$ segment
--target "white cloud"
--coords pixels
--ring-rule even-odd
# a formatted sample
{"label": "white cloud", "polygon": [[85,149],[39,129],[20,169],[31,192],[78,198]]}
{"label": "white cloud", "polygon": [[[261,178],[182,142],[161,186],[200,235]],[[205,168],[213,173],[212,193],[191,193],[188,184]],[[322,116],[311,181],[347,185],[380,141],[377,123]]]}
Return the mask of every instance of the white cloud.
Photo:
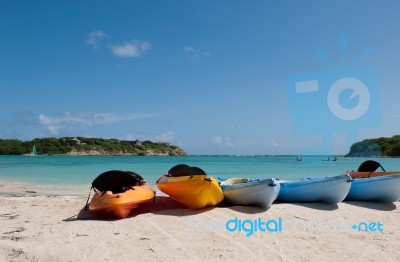
{"label": "white cloud", "polygon": [[230,138],[226,137],[228,138],[225,138],[226,144],[227,146],[233,148],[234,146],[231,142]]}
{"label": "white cloud", "polygon": [[128,121],[133,120],[148,118],[156,117],[160,115],[161,114],[149,113],[132,113],[122,114],[108,113],[105,113],[101,114],[97,114],[93,115],[96,124],[108,124],[116,122]]}
{"label": "white cloud", "polygon": [[51,134],[56,135],[58,134],[58,131],[59,127],[53,125],[49,125],[51,126],[48,126],[48,129]]}
{"label": "white cloud", "polygon": [[131,140],[129,141],[139,140],[143,141],[147,140],[161,142],[172,143],[172,142],[175,138],[175,133],[171,131],[166,131],[168,132],[160,133],[145,133],[139,134],[133,135],[135,134],[130,133],[124,136],[119,137],[120,140]]}
{"label": "white cloud", "polygon": [[68,112],[64,112],[64,113],[52,116],[47,116],[43,114],[40,114],[38,118],[40,124],[46,126],[53,126],[56,131],[55,127],[62,125],[75,126],[92,126],[94,123],[96,119],[96,115],[92,115],[91,113],[81,113],[76,115],[72,115]]}
{"label": "white cloud", "polygon": [[107,37],[107,34],[100,30],[96,30],[96,31],[91,32],[86,40],[86,44],[95,47],[93,48],[98,48],[100,43],[103,39]]}
{"label": "white cloud", "polygon": [[222,138],[219,136],[213,136],[215,137],[211,138],[211,142],[214,144],[218,145],[222,144]]}
{"label": "white cloud", "polygon": [[163,142],[170,142],[174,139],[174,135],[175,136],[173,132],[169,131],[165,133],[163,133],[157,136],[157,140]]}
{"label": "white cloud", "polygon": [[[121,44],[116,44],[108,43],[108,47],[113,55],[117,57],[139,57],[143,55],[146,51],[150,49],[151,46],[149,42],[148,42],[135,39]],[[103,40],[109,36],[101,30],[95,30],[89,34],[86,40],[86,44],[95,48],[95,49],[99,48],[99,47]]]}
{"label": "white cloud", "polygon": [[110,48],[113,55],[119,57],[138,57],[142,55],[150,48],[150,44],[149,42],[145,42],[138,40],[131,40],[133,41],[126,42],[123,44],[113,44],[109,45],[109,49]]}
{"label": "white cloud", "polygon": [[40,114],[38,119],[40,124],[45,125],[51,125],[53,121],[52,119],[48,117],[43,114]]}
{"label": "white cloud", "polygon": [[279,142],[272,138],[270,141],[272,146],[274,146],[276,150],[277,149],[292,149],[292,146],[288,145],[284,143],[283,144]]}
{"label": "white cloud", "polygon": [[240,145],[244,147],[250,147],[254,145],[255,144],[255,140],[253,139],[245,139],[241,141],[240,140]]}
{"label": "white cloud", "polygon": [[234,146],[229,137],[228,137],[215,136],[210,139],[212,143],[212,144],[220,146],[225,146],[233,148]]}
{"label": "white cloud", "polygon": [[98,125],[107,124],[111,124],[117,122],[129,121],[134,120],[155,117],[159,116],[159,114],[149,113],[129,113],[125,114],[105,113],[98,114],[88,113],[80,113],[73,115],[68,112],[64,112],[64,113],[51,116],[48,116],[44,114],[40,114],[38,118],[39,124],[47,127],[48,131],[52,134],[58,134],[61,128],[86,128]]}
{"label": "white cloud", "polygon": [[208,51],[204,51],[201,49],[187,46],[185,47],[184,48],[184,52],[192,57],[200,57],[205,56],[209,56],[212,54]]}
{"label": "white cloud", "polygon": [[279,147],[280,146],[278,142],[277,142],[273,139],[271,139],[271,144],[276,147]]}

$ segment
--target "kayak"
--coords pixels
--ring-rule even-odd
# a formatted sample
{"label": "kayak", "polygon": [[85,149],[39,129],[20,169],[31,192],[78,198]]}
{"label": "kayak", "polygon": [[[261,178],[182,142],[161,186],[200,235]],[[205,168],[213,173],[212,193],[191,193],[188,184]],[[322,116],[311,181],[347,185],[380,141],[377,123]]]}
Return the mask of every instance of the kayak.
{"label": "kayak", "polygon": [[[362,163],[359,167],[357,171],[347,171],[346,174],[348,174],[352,177],[355,178],[364,178],[382,176],[400,174],[400,171],[386,171],[379,162],[377,162],[373,160],[367,160]],[[382,171],[375,171],[380,167]]]}
{"label": "kayak", "polygon": [[252,205],[259,206],[265,208],[269,208],[276,199],[279,193],[280,185],[274,178],[266,179],[257,179],[251,180],[247,178],[231,178],[226,180],[222,179],[219,179],[223,194],[224,194],[224,199],[228,202],[235,205]]}
{"label": "kayak", "polygon": [[400,171],[394,171],[370,172],[362,172],[354,171],[350,171],[345,173],[348,174],[353,178],[363,178],[376,177],[383,176],[400,174]]}
{"label": "kayak", "polygon": [[205,174],[204,171],[196,167],[190,167],[186,165],[181,165],[179,172],[174,172],[175,167],[170,169],[169,173],[160,177],[156,182],[157,187],[163,192],[184,205],[189,208],[196,209],[202,208],[208,206],[215,206],[223,200],[223,193],[216,179]]}
{"label": "kayak", "polygon": [[295,181],[280,181],[280,189],[277,200],[284,202],[315,202],[334,203],[338,203],[344,200],[348,193],[350,189],[351,183],[353,179],[348,175],[341,175],[337,176],[322,178],[310,178],[302,179]]}
{"label": "kayak", "polygon": [[138,207],[140,203],[146,202],[154,198],[154,192],[150,186],[145,184],[141,186],[135,186],[131,189],[119,194],[114,194],[110,191],[106,191],[105,193],[100,192],[96,192],[92,200],[89,205],[89,210],[93,212],[102,211],[110,212],[114,214],[117,218],[126,218],[130,214],[131,210]]}
{"label": "kayak", "polygon": [[386,203],[398,201],[400,198],[400,174],[396,174],[394,175],[389,175],[355,179],[352,183],[351,188],[345,200],[346,201],[367,201],[382,202]]}
{"label": "kayak", "polygon": [[130,215],[131,210],[137,208],[139,204],[154,199],[155,194],[152,188],[144,181],[142,177],[133,172],[127,171],[112,170],[103,173],[96,178],[92,183],[92,187],[95,191],[95,194],[90,202],[88,207],[91,212],[98,212],[103,211],[111,213],[118,218],[125,218]]}

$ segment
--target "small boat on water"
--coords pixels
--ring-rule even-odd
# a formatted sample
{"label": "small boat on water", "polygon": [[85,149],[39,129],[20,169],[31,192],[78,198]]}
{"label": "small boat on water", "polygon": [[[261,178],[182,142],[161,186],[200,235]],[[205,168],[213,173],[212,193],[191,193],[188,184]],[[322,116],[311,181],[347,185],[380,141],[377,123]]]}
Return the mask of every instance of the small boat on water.
{"label": "small boat on water", "polygon": [[112,213],[118,218],[125,218],[130,214],[131,210],[138,207],[140,203],[144,203],[155,198],[155,194],[151,187],[145,182],[141,176],[133,172],[129,171],[111,170],[113,171],[108,171],[101,174],[92,182],[92,187],[95,191],[95,195],[93,197],[88,206],[91,212],[98,212],[103,211]]}
{"label": "small boat on water", "polygon": [[189,208],[196,209],[208,206],[215,206],[221,202],[224,197],[221,189],[215,178],[209,176],[201,169],[197,167],[191,167],[185,164],[181,164],[175,166],[168,171],[168,173],[160,177],[156,182],[157,187],[163,192],[184,205]]}
{"label": "small boat on water", "polygon": [[228,202],[235,205],[252,205],[259,206],[265,208],[269,208],[276,199],[279,193],[280,185],[274,178],[266,179],[255,179],[251,180],[247,178],[231,178],[229,179],[219,179],[223,194],[224,194],[224,199]]}
{"label": "small boat on water", "polygon": [[332,159],[329,157],[325,158],[327,159],[323,159],[320,161],[337,161],[337,157],[335,155]]}
{"label": "small boat on water", "polygon": [[[390,202],[394,202],[400,200],[400,171],[386,171],[379,162],[372,160],[367,160],[360,165],[357,171],[351,171],[345,172],[354,178],[350,191],[345,200],[348,201],[359,201]],[[377,172],[379,167],[382,171]]]}
{"label": "small boat on water", "polygon": [[308,178],[302,179],[295,181],[278,181],[280,184],[280,189],[277,200],[284,202],[315,202],[334,203],[338,203],[344,200],[348,193],[350,189],[351,183],[353,179],[348,175],[341,175],[337,176],[322,178]]}

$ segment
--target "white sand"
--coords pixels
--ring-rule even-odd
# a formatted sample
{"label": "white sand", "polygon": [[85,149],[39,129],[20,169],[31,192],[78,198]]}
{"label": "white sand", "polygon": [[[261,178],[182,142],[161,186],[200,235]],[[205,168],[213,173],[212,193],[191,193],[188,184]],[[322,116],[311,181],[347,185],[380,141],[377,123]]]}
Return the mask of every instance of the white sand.
{"label": "white sand", "polygon": [[[157,203],[147,202],[132,212],[130,217],[120,220],[115,220],[109,217],[99,217],[83,210],[88,191],[79,193],[73,192],[58,194],[31,189],[37,193],[27,193],[27,188],[0,183],[0,221],[1,225],[0,254],[0,261],[233,261],[347,261],[351,260],[364,261],[400,261],[400,232],[400,202],[386,204],[357,202],[341,203],[337,205],[321,204],[275,204],[267,211],[254,207],[227,206],[194,210],[189,210],[165,195],[157,196]],[[245,232],[229,232],[226,228],[226,222],[234,218],[266,221],[282,219],[283,232],[255,232],[247,238]],[[379,221],[382,225],[383,232],[356,231],[350,227],[363,221],[368,223]],[[293,228],[293,224],[297,224],[297,228]]]}

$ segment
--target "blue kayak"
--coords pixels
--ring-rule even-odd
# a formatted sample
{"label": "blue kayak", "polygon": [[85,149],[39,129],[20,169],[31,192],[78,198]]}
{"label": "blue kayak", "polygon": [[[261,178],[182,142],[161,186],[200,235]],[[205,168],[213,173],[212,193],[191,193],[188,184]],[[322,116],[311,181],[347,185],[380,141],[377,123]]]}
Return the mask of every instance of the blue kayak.
{"label": "blue kayak", "polygon": [[355,179],[352,183],[350,191],[347,196],[345,200],[348,201],[366,201],[383,202],[385,203],[398,201],[400,198],[400,173],[395,175],[388,175],[376,177],[363,178]]}
{"label": "blue kayak", "polygon": [[338,176],[329,177],[323,178],[310,178],[302,179],[295,181],[280,181],[281,188],[278,196],[278,200],[284,202],[315,202],[334,203],[338,203],[344,200],[348,193],[350,189],[353,179],[348,175],[340,175]]}
{"label": "blue kayak", "polygon": [[269,208],[274,201],[277,197],[279,192],[280,186],[274,178],[266,179],[257,179],[251,180],[247,178],[231,178],[226,180],[222,179],[219,179],[220,185],[223,192],[225,201],[235,205],[252,205],[259,206],[265,208]]}

